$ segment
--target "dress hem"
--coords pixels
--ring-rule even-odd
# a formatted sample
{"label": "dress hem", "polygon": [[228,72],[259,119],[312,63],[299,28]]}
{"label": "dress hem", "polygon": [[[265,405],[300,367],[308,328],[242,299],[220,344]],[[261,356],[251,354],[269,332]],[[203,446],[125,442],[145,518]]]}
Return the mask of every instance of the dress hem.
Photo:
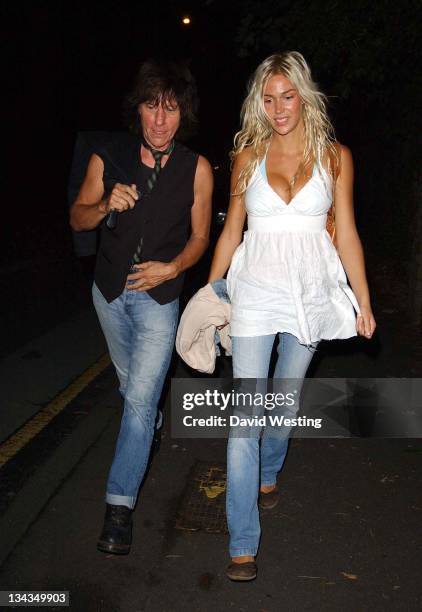
{"label": "dress hem", "polygon": [[309,343],[303,338],[299,337],[298,334],[293,331],[288,329],[284,329],[276,328],[276,329],[250,333],[243,333],[239,334],[233,333],[230,329],[229,337],[254,337],[270,335],[274,335],[280,333],[288,333],[296,337],[296,338],[300,344],[307,346],[314,344],[323,340],[325,341],[336,340],[343,340],[353,338],[357,336],[357,330],[354,334],[347,333],[334,336],[326,336],[322,335],[313,339],[312,336]]}

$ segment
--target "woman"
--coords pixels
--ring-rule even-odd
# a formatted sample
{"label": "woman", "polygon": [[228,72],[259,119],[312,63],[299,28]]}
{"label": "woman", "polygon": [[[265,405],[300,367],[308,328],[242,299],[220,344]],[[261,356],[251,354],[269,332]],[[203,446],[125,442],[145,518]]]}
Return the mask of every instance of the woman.
{"label": "woman", "polygon": [[[361,243],[355,225],[353,209],[353,162],[349,149],[335,141],[322,93],[316,87],[305,59],[296,51],[270,56],[259,65],[253,77],[242,110],[242,126],[234,141],[230,204],[224,229],[217,244],[209,277],[210,282],[223,277],[230,265],[227,281],[228,291],[232,304],[231,326],[234,378],[267,378],[273,343],[278,338],[278,358],[274,374],[275,379],[293,378],[303,380],[319,340],[342,339],[358,335],[371,339],[376,326],[371,307]],[[242,437],[231,435],[228,443],[227,506],[231,561],[226,574],[231,580],[253,580],[257,571],[255,561],[260,535],[258,500],[261,507],[273,508],[278,500],[276,480],[287,450],[287,437],[269,437],[264,434],[260,445],[258,436]],[[336,250],[327,231],[327,215],[335,201],[335,220]],[[241,243],[246,214],[248,218],[248,229]],[[347,285],[345,271],[352,288]]]}

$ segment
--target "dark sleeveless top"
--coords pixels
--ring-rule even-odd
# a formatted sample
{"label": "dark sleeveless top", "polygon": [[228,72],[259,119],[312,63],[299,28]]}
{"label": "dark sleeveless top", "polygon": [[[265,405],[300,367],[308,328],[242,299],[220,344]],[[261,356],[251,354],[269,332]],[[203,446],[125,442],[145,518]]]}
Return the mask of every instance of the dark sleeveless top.
{"label": "dark sleeveless top", "polygon": [[[131,262],[140,238],[143,238],[141,261],[153,260],[168,263],[184,249],[190,234],[191,209],[194,198],[194,180],[198,158],[197,154],[177,142],[173,151],[160,173],[159,180],[150,194],[145,188],[147,168],[143,169],[140,157],[141,140],[132,134],[117,133],[111,134],[108,142],[95,150],[104,162],[104,172],[103,179],[106,192],[111,190],[116,182],[128,184],[136,183],[141,195],[134,208],[118,214],[116,228],[112,230],[108,229],[104,220],[101,225],[101,236],[95,272],[95,282],[106,300],[110,302],[119,296],[124,289]],[[179,296],[183,287],[184,273],[148,291],[149,295],[160,304],[168,303]]]}

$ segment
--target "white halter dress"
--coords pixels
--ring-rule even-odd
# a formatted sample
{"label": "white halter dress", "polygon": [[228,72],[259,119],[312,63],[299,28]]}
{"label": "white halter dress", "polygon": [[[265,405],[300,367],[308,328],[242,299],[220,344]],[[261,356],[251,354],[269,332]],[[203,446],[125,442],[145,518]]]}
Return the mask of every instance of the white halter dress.
{"label": "white halter dress", "polygon": [[312,176],[288,205],[271,187],[266,179],[265,158],[252,177],[245,193],[245,203],[248,217],[248,229],[233,256],[227,278],[227,287],[232,306],[230,326],[231,336],[256,336],[287,332],[293,334],[301,344],[310,345],[322,339],[342,339],[356,336],[356,319],[354,309],[359,312],[357,300],[347,282],[346,275],[337,252],[326,230],[326,218],[332,202],[331,189],[331,179],[325,170],[314,167]]}

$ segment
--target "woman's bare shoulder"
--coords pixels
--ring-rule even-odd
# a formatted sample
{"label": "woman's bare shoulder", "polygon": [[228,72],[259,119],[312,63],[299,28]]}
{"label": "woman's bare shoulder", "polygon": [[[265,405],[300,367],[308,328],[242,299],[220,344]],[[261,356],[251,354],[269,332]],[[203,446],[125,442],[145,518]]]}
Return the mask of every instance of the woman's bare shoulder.
{"label": "woman's bare shoulder", "polygon": [[233,165],[239,166],[242,167],[244,166],[252,159],[253,155],[253,147],[251,146],[247,146],[238,153],[234,155],[233,160]]}
{"label": "woman's bare shoulder", "polygon": [[352,153],[349,147],[337,141],[333,143],[336,151],[337,156],[340,162],[343,160],[351,160],[352,158]]}
{"label": "woman's bare shoulder", "polygon": [[336,147],[339,163],[339,172],[338,174],[342,176],[349,175],[353,178],[353,160],[352,153],[349,147],[340,143],[336,142]]}
{"label": "woman's bare shoulder", "polygon": [[340,175],[343,166],[349,167],[347,166],[353,165],[352,154],[349,148],[341,143],[337,141],[332,143],[332,148],[328,150],[325,155],[323,160],[323,164],[326,170],[330,170],[332,175],[336,176]]}

